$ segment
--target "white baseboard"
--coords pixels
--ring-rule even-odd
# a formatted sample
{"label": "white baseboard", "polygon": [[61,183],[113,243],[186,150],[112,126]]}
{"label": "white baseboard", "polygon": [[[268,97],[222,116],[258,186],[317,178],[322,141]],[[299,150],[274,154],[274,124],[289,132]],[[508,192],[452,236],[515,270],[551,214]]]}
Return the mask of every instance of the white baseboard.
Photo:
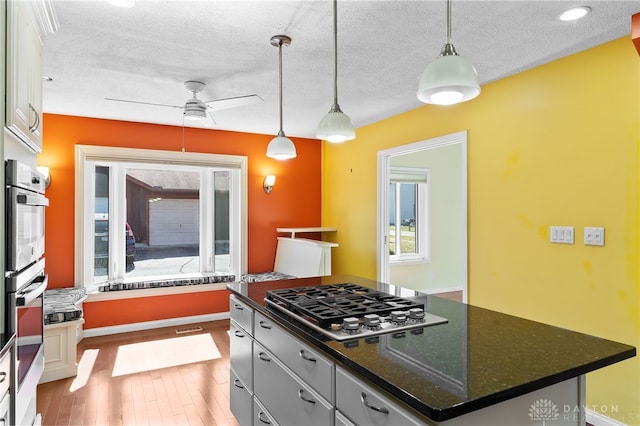
{"label": "white baseboard", "polygon": [[203,322],[214,321],[228,319],[230,317],[229,312],[221,312],[212,314],[175,318],[160,320],[126,324],[115,326],[102,327],[86,329],[83,330],[83,337],[87,338],[92,337],[115,334],[159,328]]}
{"label": "white baseboard", "polygon": [[626,424],[620,422],[602,414],[596,412],[586,408],[586,421],[590,424],[596,426],[626,426]]}

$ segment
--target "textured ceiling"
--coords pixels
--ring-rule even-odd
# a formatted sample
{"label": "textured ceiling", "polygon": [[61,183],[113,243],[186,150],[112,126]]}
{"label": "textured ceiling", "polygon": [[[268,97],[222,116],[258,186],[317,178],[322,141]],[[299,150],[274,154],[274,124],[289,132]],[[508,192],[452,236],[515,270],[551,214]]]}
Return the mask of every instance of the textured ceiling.
{"label": "textured ceiling", "polygon": [[[81,1],[53,0],[60,30],[45,40],[43,73],[54,79],[44,83],[44,112],[152,123],[184,125],[180,109],[108,101],[104,98],[118,98],[161,104],[182,105],[190,96],[182,82],[195,79],[208,84],[199,98],[205,101],[257,93],[265,102],[214,112],[215,125],[210,120],[189,126],[267,134],[275,134],[278,129],[278,49],[269,44],[271,36],[284,33],[292,38],[291,46],[283,48],[284,130],[287,136],[314,137],[318,121],[331,108],[333,97],[333,26],[331,1],[192,1],[180,0],[138,1],[132,9],[119,9],[99,0]],[[401,0],[382,1],[340,0],[338,6],[339,104],[352,119],[356,128],[421,106],[415,95],[420,75],[427,64],[437,57],[445,40],[446,2],[442,0],[405,1]],[[640,12],[640,1],[548,0],[474,1],[454,0],[452,4],[452,40],[458,52],[476,65],[481,85],[629,34],[631,15]],[[555,18],[562,11],[576,5],[589,5],[594,11],[580,22],[566,23]]]}

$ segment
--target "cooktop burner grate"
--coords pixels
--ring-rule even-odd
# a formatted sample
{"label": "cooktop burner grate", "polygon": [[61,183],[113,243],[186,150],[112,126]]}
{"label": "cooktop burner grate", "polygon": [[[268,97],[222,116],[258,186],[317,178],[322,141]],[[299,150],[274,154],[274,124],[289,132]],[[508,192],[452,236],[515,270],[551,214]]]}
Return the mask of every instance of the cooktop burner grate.
{"label": "cooktop burner grate", "polygon": [[330,328],[332,324],[340,324],[344,318],[355,317],[360,318],[367,314],[388,315],[395,311],[401,310],[406,311],[413,308],[419,308],[424,309],[424,304],[365,287],[350,283],[337,284],[267,291],[267,299],[276,303],[281,307],[310,321],[322,328]]}

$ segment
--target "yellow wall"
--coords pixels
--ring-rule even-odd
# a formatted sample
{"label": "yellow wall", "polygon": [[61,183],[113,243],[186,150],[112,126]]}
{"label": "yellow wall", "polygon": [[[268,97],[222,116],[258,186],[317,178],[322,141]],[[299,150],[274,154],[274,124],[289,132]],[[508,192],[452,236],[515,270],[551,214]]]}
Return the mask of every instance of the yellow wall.
{"label": "yellow wall", "polygon": [[[483,86],[481,95],[473,101],[450,107],[426,106],[359,129],[356,140],[339,145],[323,144],[323,225],[337,226],[336,240],[341,246],[334,254],[334,272],[376,278],[376,151],[468,129],[469,247],[469,303],[640,347],[639,189],[640,97],[640,59],[628,36],[615,41]],[[640,356],[587,375],[587,402],[590,408],[628,424],[640,424]],[[549,225],[575,226],[575,245],[549,244],[548,233]],[[605,226],[605,247],[583,246],[584,226]]]}

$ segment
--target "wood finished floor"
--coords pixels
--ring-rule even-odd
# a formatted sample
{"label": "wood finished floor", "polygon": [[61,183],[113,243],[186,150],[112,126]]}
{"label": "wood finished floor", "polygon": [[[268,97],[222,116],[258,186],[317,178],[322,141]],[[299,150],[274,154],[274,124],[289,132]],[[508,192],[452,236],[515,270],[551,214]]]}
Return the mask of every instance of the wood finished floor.
{"label": "wood finished floor", "polygon": [[[78,345],[78,360],[81,366],[77,381],[75,377],[38,385],[37,393],[37,411],[42,414],[42,425],[207,425],[239,425],[229,410],[229,339],[227,333],[230,323],[227,320],[83,339]],[[208,334],[212,337],[220,356],[214,359],[126,374],[114,377],[114,368],[119,349],[121,359],[124,346],[142,342],[162,342],[179,337],[206,338],[197,334]],[[170,350],[156,350],[152,357],[154,361],[173,362],[177,355]],[[188,328],[199,325],[203,330],[178,335],[175,330]],[[95,357],[90,374],[84,374],[83,364]],[[184,347],[179,350],[191,354],[193,347]]]}

